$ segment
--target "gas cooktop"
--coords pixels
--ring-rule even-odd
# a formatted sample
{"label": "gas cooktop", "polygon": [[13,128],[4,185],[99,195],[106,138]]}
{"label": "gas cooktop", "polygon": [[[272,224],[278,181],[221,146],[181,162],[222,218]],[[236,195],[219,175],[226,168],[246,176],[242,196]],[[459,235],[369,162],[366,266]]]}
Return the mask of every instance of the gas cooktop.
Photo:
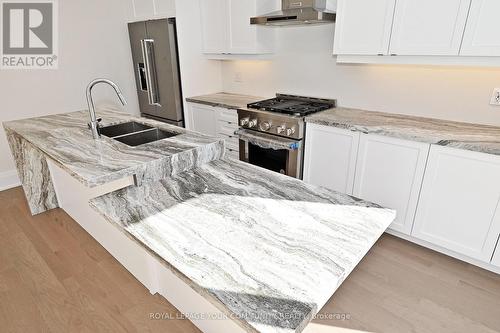
{"label": "gas cooktop", "polygon": [[270,99],[248,104],[247,107],[251,109],[255,109],[303,117],[310,114],[326,110],[336,106],[335,100],[312,98],[290,95],[277,94],[277,98]]}

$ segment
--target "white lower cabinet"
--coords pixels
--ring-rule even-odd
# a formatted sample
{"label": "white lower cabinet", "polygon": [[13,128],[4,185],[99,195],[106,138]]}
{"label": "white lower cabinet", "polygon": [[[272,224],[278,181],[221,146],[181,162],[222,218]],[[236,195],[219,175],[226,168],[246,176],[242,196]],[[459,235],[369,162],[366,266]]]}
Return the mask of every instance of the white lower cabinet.
{"label": "white lower cabinet", "polygon": [[308,183],[324,187],[347,194],[352,194],[354,182],[355,170],[360,133],[342,129],[308,123],[306,131],[306,141],[304,163],[304,181]]}
{"label": "white lower cabinet", "polygon": [[304,172],[304,180],[309,183],[325,187],[373,202],[397,211],[397,218],[390,227],[396,235],[488,269],[500,272],[500,156],[370,134],[363,134],[342,129],[308,123],[306,133]]}
{"label": "white lower cabinet", "polygon": [[235,159],[239,159],[239,138],[234,134],[238,127],[238,121],[237,110],[233,109],[229,109],[193,103],[188,103],[188,129],[205,134],[219,137],[224,139],[226,143],[226,155]]}
{"label": "white lower cabinet", "polygon": [[499,239],[497,241],[497,245],[496,250],[493,257],[491,264],[492,264],[500,268],[500,236],[499,234]]}
{"label": "white lower cabinet", "polygon": [[[480,261],[487,263],[491,263],[500,232],[500,157],[492,155],[437,146],[432,146],[429,157],[412,235],[417,238]],[[498,251],[494,259],[498,266],[500,260]]]}
{"label": "white lower cabinet", "polygon": [[361,134],[356,170],[353,195],[368,201],[374,202],[397,211],[397,218],[390,228],[399,232],[410,235],[417,206],[421,186],[424,175],[430,144],[416,142],[375,135]]}
{"label": "white lower cabinet", "polygon": [[213,136],[217,135],[217,109],[213,107],[202,105],[194,104],[190,104],[190,118],[191,124],[190,129],[194,131]]}
{"label": "white lower cabinet", "polygon": [[237,110],[231,109],[219,108],[217,115],[217,135],[225,140],[226,144],[226,155],[235,159],[239,159],[239,140],[238,136],[234,134],[238,127],[238,121]]}

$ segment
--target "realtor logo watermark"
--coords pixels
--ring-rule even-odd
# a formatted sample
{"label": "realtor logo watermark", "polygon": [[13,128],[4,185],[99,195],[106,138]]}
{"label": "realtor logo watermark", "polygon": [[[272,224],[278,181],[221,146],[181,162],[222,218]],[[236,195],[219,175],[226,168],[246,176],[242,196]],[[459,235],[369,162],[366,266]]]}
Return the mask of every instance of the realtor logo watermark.
{"label": "realtor logo watermark", "polygon": [[29,1],[0,0],[1,9],[2,47],[0,69],[56,69],[58,65],[57,0],[33,0]]}

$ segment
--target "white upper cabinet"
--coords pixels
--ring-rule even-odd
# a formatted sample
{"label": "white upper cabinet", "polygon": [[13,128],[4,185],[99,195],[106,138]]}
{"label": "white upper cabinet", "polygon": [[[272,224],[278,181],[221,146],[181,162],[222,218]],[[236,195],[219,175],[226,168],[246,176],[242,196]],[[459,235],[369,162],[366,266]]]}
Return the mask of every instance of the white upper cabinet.
{"label": "white upper cabinet", "polygon": [[276,0],[200,0],[203,43],[203,52],[209,54],[248,54],[246,55],[271,53],[273,49],[275,29],[268,27],[259,26],[250,24],[250,18],[279,8],[280,1]]}
{"label": "white upper cabinet", "polygon": [[430,146],[429,144],[369,134],[362,134],[360,141],[353,195],[398,211],[396,219],[390,228],[399,232],[410,235],[412,228]]}
{"label": "white upper cabinet", "polygon": [[334,54],[355,55],[375,55],[388,53],[395,4],[397,0],[338,0],[337,14],[334,43]]}
{"label": "white upper cabinet", "polygon": [[469,17],[463,41],[460,55],[467,56],[500,56],[500,19],[499,15],[500,11],[500,0],[472,0],[472,4],[470,10]]}
{"label": "white upper cabinet", "polygon": [[150,17],[154,16],[154,4],[153,0],[132,0],[132,2],[134,18],[141,18]]}
{"label": "white upper cabinet", "polygon": [[429,157],[414,225],[412,235],[425,241],[487,263],[491,261],[500,233],[500,157],[498,156],[437,146],[432,146]]}
{"label": "white upper cabinet", "polygon": [[151,19],[161,17],[171,17],[175,16],[175,0],[131,0],[132,4],[133,12],[133,17],[130,18],[134,20],[141,19]]}
{"label": "white upper cabinet", "polygon": [[226,43],[227,39],[227,20],[225,19],[228,15],[227,8],[227,0],[200,0],[202,31],[203,49],[205,53],[222,53],[226,51],[227,47]]}
{"label": "white upper cabinet", "polygon": [[[227,44],[228,42],[228,47],[227,51],[232,54],[248,54],[264,52],[263,53],[270,51],[267,48],[260,44],[258,33],[258,29],[262,29],[263,27],[249,24],[250,17],[257,13],[257,1],[241,0],[232,0],[228,1],[229,23]],[[265,40],[261,42],[265,45]],[[271,31],[268,27],[266,30]]]}
{"label": "white upper cabinet", "polygon": [[308,183],[328,188],[340,192],[348,194],[352,194],[353,188],[358,148],[360,133],[342,129],[307,123],[305,155],[304,162],[304,181]]}
{"label": "white upper cabinet", "polygon": [[397,0],[394,18],[390,48],[390,53],[398,55],[438,55],[457,56],[459,53],[468,13],[471,0]]}

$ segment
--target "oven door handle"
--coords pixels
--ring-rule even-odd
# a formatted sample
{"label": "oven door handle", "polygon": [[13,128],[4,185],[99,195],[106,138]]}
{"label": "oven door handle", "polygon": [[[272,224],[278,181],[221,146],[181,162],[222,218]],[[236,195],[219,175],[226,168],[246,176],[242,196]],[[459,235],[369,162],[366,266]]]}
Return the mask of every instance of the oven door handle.
{"label": "oven door handle", "polygon": [[234,134],[238,136],[241,141],[249,142],[262,148],[267,149],[280,150],[284,149],[293,151],[298,150],[302,147],[302,140],[296,140],[279,137],[272,135],[255,132],[244,129],[236,130]]}

